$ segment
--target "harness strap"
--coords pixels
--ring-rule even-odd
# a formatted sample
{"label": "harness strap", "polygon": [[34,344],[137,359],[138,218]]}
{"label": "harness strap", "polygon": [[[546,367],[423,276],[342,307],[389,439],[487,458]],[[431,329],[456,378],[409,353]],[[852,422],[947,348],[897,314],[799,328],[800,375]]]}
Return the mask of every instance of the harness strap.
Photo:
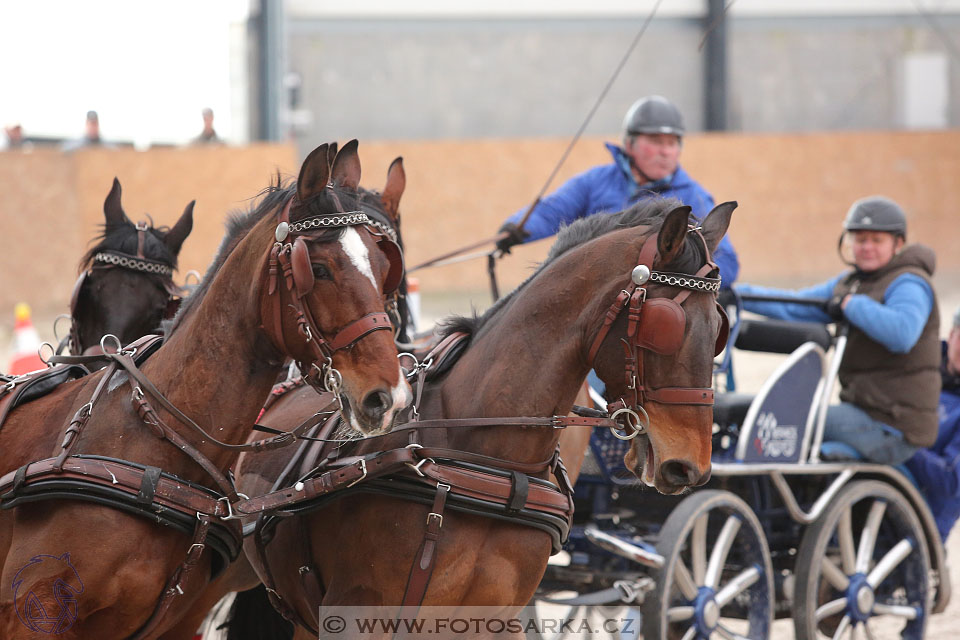
{"label": "harness strap", "polygon": [[62,470],[65,461],[70,454],[90,416],[94,404],[99,398],[109,380],[117,370],[117,361],[112,361],[104,372],[88,402],[78,409],[66,430],[60,446],[61,450],[53,465],[54,470],[58,472]]}
{"label": "harness strap", "polygon": [[195,517],[196,513],[225,518],[231,512],[224,501],[207,492],[165,475],[155,475],[133,464],[122,460],[69,456],[60,468],[56,467],[57,458],[48,458],[27,464],[0,477],[0,502],[14,499],[22,488],[47,480],[69,479],[122,491],[134,497],[134,502],[143,503],[149,494],[149,502]]}
{"label": "harness strap", "polygon": [[443,511],[451,486],[441,483],[437,485],[435,497],[430,511],[427,516],[424,537],[411,568],[401,606],[405,615],[415,615],[422,604],[433,571],[436,548],[439,540],[443,521]]}
{"label": "harness strap", "polygon": [[137,633],[132,636],[132,640],[140,640],[151,636],[159,627],[177,596],[185,594],[182,585],[186,583],[200,562],[205,546],[205,542],[210,526],[210,516],[203,515],[198,517],[198,523],[195,528],[193,537],[185,558],[168,580],[160,598],[151,616],[145,624]]}

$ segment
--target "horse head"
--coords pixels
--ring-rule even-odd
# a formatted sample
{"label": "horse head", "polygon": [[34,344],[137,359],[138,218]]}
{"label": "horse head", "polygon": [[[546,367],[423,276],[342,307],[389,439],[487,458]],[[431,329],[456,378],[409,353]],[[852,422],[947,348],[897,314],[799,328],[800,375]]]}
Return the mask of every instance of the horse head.
{"label": "horse head", "polygon": [[102,336],[113,333],[123,345],[157,330],[163,320],[174,313],[181,292],[171,279],[182,244],[192,230],[194,202],[190,202],[173,228],[155,228],[152,223],[142,222],[135,224],[126,216],[121,204],[121,186],[116,177],[104,203],[104,229],[98,243],[86,253],[81,262],[82,273],[75,286],[71,302],[71,352],[78,354],[98,348]]}
{"label": "horse head", "polygon": [[619,247],[604,247],[611,260],[629,260],[628,272],[618,282],[619,294],[606,290],[604,302],[608,305],[612,296],[616,298],[607,315],[614,318],[597,336],[592,351],[594,368],[606,385],[606,396],[611,410],[624,426],[627,438],[635,438],[625,458],[626,467],[647,484],[669,495],[706,482],[710,477],[713,397],[712,384],[713,359],[726,343],[726,318],[716,299],[719,282],[717,269],[709,258],[726,232],[735,203],[717,205],[698,228],[688,224],[690,207],[677,207],[668,213],[659,228],[648,229],[638,237],[636,232],[628,250],[622,243],[622,232],[607,239],[612,242],[621,236]]}
{"label": "horse head", "polygon": [[393,294],[403,279],[402,253],[394,239],[364,211],[358,186],[361,172],[356,139],[341,147],[330,162],[331,145],[323,144],[308,156],[301,167],[294,195],[287,200],[280,213],[270,254],[261,314],[263,323],[275,346],[296,360],[308,382],[318,388],[343,394],[344,417],[354,429],[366,434],[389,430],[397,413],[411,401],[411,392],[397,361],[391,321],[384,311],[386,296]]}

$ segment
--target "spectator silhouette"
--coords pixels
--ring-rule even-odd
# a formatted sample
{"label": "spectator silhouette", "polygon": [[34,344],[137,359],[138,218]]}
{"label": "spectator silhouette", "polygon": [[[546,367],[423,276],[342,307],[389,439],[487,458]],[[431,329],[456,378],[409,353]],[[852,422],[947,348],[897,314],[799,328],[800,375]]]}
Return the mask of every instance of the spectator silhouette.
{"label": "spectator silhouette", "polygon": [[18,123],[4,128],[5,136],[0,143],[0,150],[12,150],[25,149],[29,147],[29,143],[25,142],[21,125]]}
{"label": "spectator silhouette", "polygon": [[91,147],[100,147],[111,148],[114,146],[105,142],[101,138],[98,115],[96,111],[90,110],[86,115],[84,136],[80,139],[68,141],[61,147],[65,151],[71,151],[82,148]]}
{"label": "spectator silhouette", "polygon": [[212,109],[208,108],[202,109],[203,127],[201,132],[197,137],[193,139],[192,144],[198,145],[209,144],[222,144],[222,141],[217,134],[213,126],[214,115]]}

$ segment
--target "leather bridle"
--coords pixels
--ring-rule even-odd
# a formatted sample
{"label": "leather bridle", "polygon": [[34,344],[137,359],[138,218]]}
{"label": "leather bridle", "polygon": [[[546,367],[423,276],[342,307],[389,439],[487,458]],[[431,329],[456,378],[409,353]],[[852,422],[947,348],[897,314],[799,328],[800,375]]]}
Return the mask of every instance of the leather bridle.
{"label": "leather bridle", "polygon": [[[704,265],[693,275],[654,271],[653,265],[658,256],[656,233],[648,237],[642,246],[636,267],[632,270],[630,286],[621,291],[606,313],[603,323],[592,344],[587,360],[592,368],[597,354],[615,320],[627,309],[628,313],[626,337],[621,339],[625,360],[625,382],[630,402],[622,397],[608,404],[607,411],[624,429],[624,434],[612,431],[620,439],[631,439],[650,428],[650,419],[643,405],[648,401],[664,404],[712,406],[714,402],[714,390],[708,387],[648,387],[644,378],[643,353],[648,350],[665,356],[676,353],[683,344],[686,323],[682,303],[693,293],[708,293],[716,295],[720,287],[721,279],[706,276],[717,269],[699,227],[690,226],[687,233],[695,233],[703,243],[707,258]],[[647,298],[648,282],[682,289],[671,298]],[[715,356],[722,350],[726,343],[728,322],[721,306],[716,304],[723,321],[715,346]]]}
{"label": "leather bridle", "polygon": [[[168,296],[165,312],[162,319],[166,320],[171,318],[178,312],[183,296],[183,288],[175,284],[172,278],[173,267],[160,261],[150,259],[145,257],[143,248],[148,227],[146,222],[141,221],[136,224],[138,236],[137,254],[133,255],[117,250],[103,250],[93,256],[91,266],[78,277],[72,292],[70,306],[70,327],[65,346],[62,341],[56,352],[58,355],[66,345],[74,355],[81,355],[81,343],[76,317],[82,289],[87,280],[94,272],[116,268],[123,269],[143,274],[159,276],[161,286]],[[98,353],[99,344],[88,348],[87,353]]]}
{"label": "leather bridle", "polygon": [[296,197],[290,198],[283,207],[275,233],[275,241],[269,252],[261,309],[263,327],[275,347],[285,353],[293,353],[284,334],[282,319],[285,305],[280,284],[281,278],[289,295],[299,334],[304,338],[312,354],[311,362],[297,362],[305,380],[313,387],[338,394],[342,378],[340,374],[331,364],[335,352],[352,348],[359,340],[378,330],[392,330],[392,324],[386,312],[369,313],[343,327],[331,338],[319,329],[308,305],[304,304],[304,299],[313,289],[315,281],[305,236],[321,231],[361,225],[377,238],[378,244],[390,263],[384,295],[395,290],[403,276],[402,252],[390,238],[375,230],[370,219],[361,211],[344,211],[335,191],[328,185],[338,212],[316,215],[291,223],[290,211]]}

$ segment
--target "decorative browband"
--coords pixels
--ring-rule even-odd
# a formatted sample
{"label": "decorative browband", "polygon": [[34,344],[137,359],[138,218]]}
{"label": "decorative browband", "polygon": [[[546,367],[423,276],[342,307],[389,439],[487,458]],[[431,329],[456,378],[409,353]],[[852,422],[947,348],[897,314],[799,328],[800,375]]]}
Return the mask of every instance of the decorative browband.
{"label": "decorative browband", "polygon": [[358,211],[352,211],[334,214],[326,214],[314,216],[294,223],[289,223],[289,231],[293,233],[301,233],[315,229],[328,228],[332,228],[368,224],[372,224],[372,222],[365,213]]}
{"label": "decorative browband", "polygon": [[117,252],[99,252],[93,256],[93,262],[100,262],[133,270],[148,273],[156,274],[172,278],[173,268],[167,265],[160,263]]}
{"label": "decorative browband", "polygon": [[675,286],[698,291],[717,292],[720,290],[721,278],[709,278],[683,274],[654,271],[650,273],[649,281],[671,286]]}

